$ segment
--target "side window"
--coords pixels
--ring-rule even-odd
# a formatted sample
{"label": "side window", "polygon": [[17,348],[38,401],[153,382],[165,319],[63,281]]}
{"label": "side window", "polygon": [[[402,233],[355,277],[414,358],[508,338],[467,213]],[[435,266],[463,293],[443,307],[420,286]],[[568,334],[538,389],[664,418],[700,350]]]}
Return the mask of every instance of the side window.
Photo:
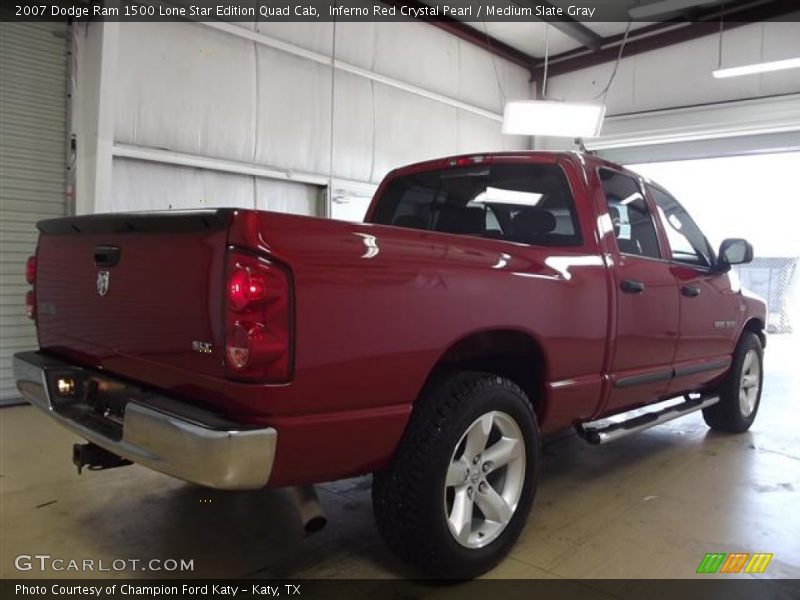
{"label": "side window", "polygon": [[648,189],[658,209],[659,217],[667,234],[669,244],[674,260],[696,266],[709,267],[713,262],[713,253],[709,244],[702,232],[683,207],[670,195],[656,187],[648,185]]}
{"label": "side window", "polygon": [[655,227],[649,208],[636,180],[630,177],[608,169],[600,169],[599,173],[619,250],[623,254],[656,258],[661,258]]}
{"label": "side window", "polygon": [[[493,207],[487,205],[485,213],[485,226],[486,230],[485,235],[487,237],[493,237],[499,239],[503,237],[503,229],[500,223],[495,210]],[[471,202],[468,206],[472,204]]]}

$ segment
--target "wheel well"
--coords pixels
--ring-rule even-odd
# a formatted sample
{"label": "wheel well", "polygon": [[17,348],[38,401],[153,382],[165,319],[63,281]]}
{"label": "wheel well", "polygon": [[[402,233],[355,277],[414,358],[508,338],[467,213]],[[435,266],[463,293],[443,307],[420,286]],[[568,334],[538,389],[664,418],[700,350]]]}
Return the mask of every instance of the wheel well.
{"label": "wheel well", "polygon": [[514,330],[491,330],[477,333],[461,339],[447,350],[441,357],[428,377],[428,381],[444,372],[471,370],[495,374],[507,378],[515,383],[525,392],[532,404],[536,414],[540,417],[543,407],[545,372],[545,356],[539,344],[528,334]]}
{"label": "wheel well", "polygon": [[767,341],[765,331],[765,326],[764,322],[757,318],[750,318],[745,325],[743,331],[750,331],[756,334],[761,342],[762,348],[766,347],[766,343]]}

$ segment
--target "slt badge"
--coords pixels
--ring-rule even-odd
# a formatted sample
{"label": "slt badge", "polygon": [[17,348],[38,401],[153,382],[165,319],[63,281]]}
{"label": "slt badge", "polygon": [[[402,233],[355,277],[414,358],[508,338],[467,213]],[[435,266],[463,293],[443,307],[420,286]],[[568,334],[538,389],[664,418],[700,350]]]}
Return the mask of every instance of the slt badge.
{"label": "slt badge", "polygon": [[98,272],[96,282],[96,287],[97,293],[101,296],[105,296],[108,292],[110,280],[110,271],[103,270]]}

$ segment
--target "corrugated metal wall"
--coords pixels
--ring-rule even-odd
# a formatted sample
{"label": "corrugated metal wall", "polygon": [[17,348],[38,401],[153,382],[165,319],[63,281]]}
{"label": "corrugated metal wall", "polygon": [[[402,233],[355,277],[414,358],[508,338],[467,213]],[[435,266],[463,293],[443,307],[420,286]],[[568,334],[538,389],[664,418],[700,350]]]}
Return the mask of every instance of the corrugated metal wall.
{"label": "corrugated metal wall", "polygon": [[24,296],[29,287],[24,282],[24,265],[26,258],[34,252],[36,239],[35,221],[65,214],[66,84],[65,24],[0,22],[0,329],[0,404],[19,398],[12,378],[10,358],[14,352],[37,347],[33,323],[24,314]]}

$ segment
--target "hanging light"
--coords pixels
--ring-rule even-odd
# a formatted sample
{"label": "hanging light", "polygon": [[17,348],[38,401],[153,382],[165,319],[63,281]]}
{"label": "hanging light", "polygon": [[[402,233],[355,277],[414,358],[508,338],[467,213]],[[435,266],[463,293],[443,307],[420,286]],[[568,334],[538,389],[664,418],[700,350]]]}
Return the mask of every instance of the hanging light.
{"label": "hanging light", "polygon": [[540,100],[508,102],[505,106],[502,132],[508,134],[554,136],[576,138],[599,137],[606,110],[605,104],[595,104]]}
{"label": "hanging light", "polygon": [[605,87],[595,96],[584,102],[573,102],[547,99],[547,86],[549,59],[548,24],[545,24],[545,50],[541,96],[542,100],[516,101],[505,103],[502,133],[507,134],[562,137],[579,139],[586,138],[595,138],[600,135],[606,111],[606,99],[617,74],[630,31],[632,22],[628,21],[613,70]]}

